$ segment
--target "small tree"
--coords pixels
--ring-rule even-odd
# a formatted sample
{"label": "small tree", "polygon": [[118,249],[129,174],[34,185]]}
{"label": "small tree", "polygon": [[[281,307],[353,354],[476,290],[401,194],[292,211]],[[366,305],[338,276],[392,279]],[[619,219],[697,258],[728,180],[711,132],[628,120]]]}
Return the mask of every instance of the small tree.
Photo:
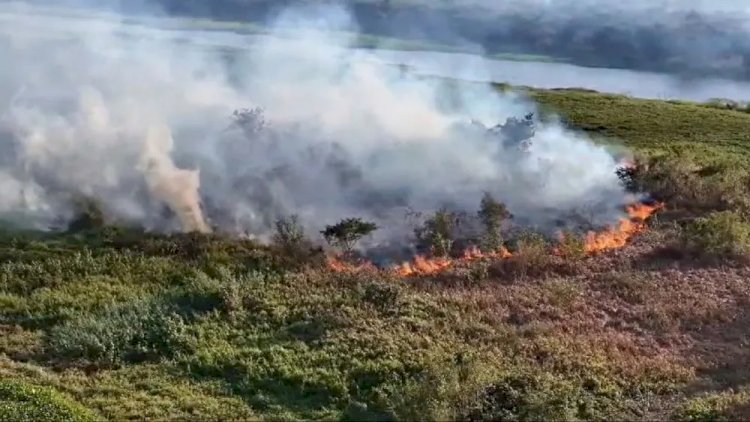
{"label": "small tree", "polygon": [[355,245],[361,238],[370,234],[379,228],[373,223],[364,221],[359,218],[345,219],[334,225],[326,226],[326,229],[321,232],[329,244],[340,248],[346,253],[350,253]]}
{"label": "small tree", "polygon": [[291,269],[297,269],[311,265],[315,266],[323,263],[324,254],[321,248],[316,248],[306,235],[297,215],[291,215],[291,216],[277,220],[275,224],[275,232],[273,236],[273,245],[280,251],[285,266]]}
{"label": "small tree", "polygon": [[458,224],[459,217],[456,213],[445,210],[440,210],[434,214],[434,216],[426,220],[423,225],[415,230],[415,234],[420,243],[428,247],[433,256],[440,257],[444,257],[449,255],[453,246],[454,238],[453,234],[455,229]]}
{"label": "small tree", "polygon": [[291,215],[290,217],[277,220],[275,224],[276,228],[276,231],[273,238],[275,244],[288,252],[299,249],[304,242],[305,238],[303,229],[299,223],[297,215]]}
{"label": "small tree", "polygon": [[496,201],[490,193],[485,193],[481,201],[479,210],[477,214],[485,230],[485,232],[481,240],[481,246],[484,251],[497,251],[503,246],[503,240],[501,230],[503,221],[513,216],[511,214],[503,203]]}
{"label": "small tree", "polygon": [[104,214],[98,202],[92,199],[84,197],[73,199],[77,210],[77,216],[68,224],[68,231],[72,232],[76,232],[95,229],[100,229],[105,226],[105,219]]}

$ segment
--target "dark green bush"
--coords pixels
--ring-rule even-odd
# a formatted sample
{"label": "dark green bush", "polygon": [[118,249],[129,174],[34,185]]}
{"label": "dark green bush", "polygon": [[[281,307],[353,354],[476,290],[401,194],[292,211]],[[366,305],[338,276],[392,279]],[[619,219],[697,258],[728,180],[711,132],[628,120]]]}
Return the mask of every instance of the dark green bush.
{"label": "dark green bush", "polygon": [[370,234],[379,228],[377,225],[371,222],[364,221],[359,218],[347,218],[334,225],[326,226],[325,230],[321,231],[327,242],[332,245],[341,248],[344,253],[350,253],[357,242],[362,238]]}
{"label": "dark green bush", "polygon": [[68,422],[87,421],[98,420],[91,412],[52,389],[33,386],[16,380],[0,380],[0,421],[25,422],[62,421]]}
{"label": "dark green bush", "polygon": [[74,201],[78,211],[77,216],[68,224],[68,230],[72,232],[76,232],[94,229],[99,229],[105,226],[105,219],[104,214],[99,204],[94,200],[87,198],[81,198],[75,201]]}
{"label": "dark green bush", "polygon": [[189,348],[184,320],[170,308],[159,304],[140,302],[126,306],[110,308],[100,314],[80,317],[53,329],[47,339],[47,349],[53,355],[73,360],[83,360],[103,366],[114,366],[128,362],[155,361],[164,358],[170,358]]}

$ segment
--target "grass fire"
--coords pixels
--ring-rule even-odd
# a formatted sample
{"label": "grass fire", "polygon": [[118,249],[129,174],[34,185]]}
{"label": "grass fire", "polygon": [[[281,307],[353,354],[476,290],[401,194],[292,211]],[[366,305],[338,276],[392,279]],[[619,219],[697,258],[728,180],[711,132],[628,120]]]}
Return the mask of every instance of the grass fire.
{"label": "grass fire", "polygon": [[[620,220],[617,225],[605,229],[601,231],[590,231],[585,233],[582,238],[581,249],[587,255],[594,255],[625,247],[633,237],[647,230],[647,220],[665,207],[663,203],[650,204],[638,203],[626,207],[627,217]],[[478,260],[504,260],[512,258],[513,254],[504,245],[495,250],[483,251],[479,246],[469,246],[457,257],[447,257],[418,255],[410,261],[383,269],[387,271],[392,271],[401,276],[429,276],[451,268]],[[328,264],[332,271],[341,272],[376,271],[376,266],[367,261],[355,263],[347,262],[346,256],[329,257]],[[560,247],[550,244],[550,250],[555,254],[564,255]],[[558,233],[559,243],[565,243],[566,234]],[[354,257],[353,261],[362,261]]]}

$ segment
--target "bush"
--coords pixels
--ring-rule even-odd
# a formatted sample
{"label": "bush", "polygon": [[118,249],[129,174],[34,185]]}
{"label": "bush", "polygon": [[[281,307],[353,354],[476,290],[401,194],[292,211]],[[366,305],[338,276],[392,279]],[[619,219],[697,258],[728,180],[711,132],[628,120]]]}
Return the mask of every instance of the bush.
{"label": "bush", "polygon": [[273,239],[273,244],[279,251],[281,256],[284,258],[283,267],[290,269],[298,269],[306,265],[311,265],[323,262],[321,251],[315,249],[309,239],[307,239],[296,215],[278,220],[275,225],[276,229]]}
{"label": "bush", "polygon": [[660,200],[666,201],[675,206],[693,207],[701,205],[707,197],[707,187],[699,173],[700,169],[690,157],[668,156],[668,157],[652,159],[648,162],[638,164],[634,175],[635,185],[639,190],[649,192]]}
{"label": "bush", "polygon": [[362,300],[372,305],[381,312],[392,312],[398,309],[401,298],[401,292],[397,286],[384,283],[374,282],[370,282],[365,285],[362,292]]}
{"label": "bush", "polygon": [[737,212],[731,211],[713,212],[705,217],[696,218],[688,224],[682,232],[682,244],[689,251],[702,255],[716,257],[737,257],[746,255],[750,250],[750,224]]}
{"label": "bush", "polygon": [[392,414],[389,420],[418,420],[431,421],[464,420],[469,408],[473,408],[477,401],[477,392],[494,379],[496,379],[496,363],[473,355],[469,351],[455,350],[450,354],[442,356],[436,355],[428,356],[420,370],[380,391],[380,397],[373,401],[378,409],[388,409]]}
{"label": "bush", "polygon": [[384,399],[375,409],[387,409],[393,413],[389,420],[438,420],[488,421],[599,420],[604,415],[613,415],[618,404],[614,399],[616,393],[599,389],[594,380],[571,380],[549,372],[523,366],[515,366],[500,370],[492,363],[484,359],[478,359],[465,352],[457,352],[452,360],[442,359],[430,364],[420,373],[393,389]]}
{"label": "bush", "polygon": [[415,229],[415,233],[420,249],[427,249],[433,257],[445,257],[450,255],[452,250],[455,239],[455,231],[459,221],[459,217],[456,213],[445,210],[440,210],[424,222],[422,226]]}
{"label": "bush", "polygon": [[738,390],[731,390],[703,395],[690,400],[678,407],[671,417],[671,420],[697,422],[706,422],[713,421],[717,422],[747,420],[750,407],[750,391],[746,388],[742,388]]}
{"label": "bush", "polygon": [[590,419],[594,410],[587,405],[591,400],[583,390],[580,385],[557,378],[550,374],[544,373],[528,373],[519,371],[508,375],[493,383],[481,392],[474,406],[466,410],[462,420],[481,421],[491,421],[562,420],[569,421],[573,420]]}
{"label": "bush", "polygon": [[0,383],[0,420],[5,421],[23,422],[52,421],[93,421],[98,419],[90,411],[71,401],[59,393],[51,389],[33,386],[19,381],[3,380]]}
{"label": "bush", "polygon": [[275,224],[276,231],[273,238],[274,244],[280,247],[284,250],[291,250],[298,249],[305,241],[304,231],[298,220],[298,215],[293,215],[289,217],[277,220]]}
{"label": "bush", "polygon": [[586,241],[584,237],[572,232],[563,232],[558,247],[559,254],[569,260],[578,261],[582,259],[586,256]]}
{"label": "bush", "polygon": [[708,167],[697,165],[697,160],[688,155],[678,155],[641,160],[634,166],[619,170],[618,174],[623,183],[629,190],[637,192],[648,192],[657,199],[668,203],[670,207],[701,211],[712,210],[720,211],[732,209],[750,210],[750,193],[748,189],[748,174],[744,169],[721,166]]}
{"label": "bush", "polygon": [[516,246],[511,258],[505,261],[505,268],[509,269],[512,276],[523,278],[533,276],[543,275],[547,272],[552,262],[552,257],[548,249],[548,242],[542,235],[531,232],[527,232],[521,234],[516,241]]}
{"label": "bush", "polygon": [[503,221],[512,217],[505,205],[497,201],[487,192],[481,201],[480,208],[477,214],[485,230],[481,240],[481,247],[484,252],[494,252],[499,250],[503,245],[503,240],[501,230]]}
{"label": "bush", "polygon": [[98,315],[80,317],[52,330],[47,340],[47,347],[50,353],[65,358],[75,360],[83,359],[101,366],[114,366],[127,362],[154,361],[163,357],[170,358],[188,349],[185,333],[186,327],[182,318],[166,306],[139,302],[128,306],[111,308]]}
{"label": "bush", "polygon": [[99,229],[105,226],[105,218],[102,210],[98,203],[93,200],[86,198],[79,198],[74,201],[74,205],[77,209],[77,216],[68,224],[68,231],[75,232],[84,231],[94,229]]}

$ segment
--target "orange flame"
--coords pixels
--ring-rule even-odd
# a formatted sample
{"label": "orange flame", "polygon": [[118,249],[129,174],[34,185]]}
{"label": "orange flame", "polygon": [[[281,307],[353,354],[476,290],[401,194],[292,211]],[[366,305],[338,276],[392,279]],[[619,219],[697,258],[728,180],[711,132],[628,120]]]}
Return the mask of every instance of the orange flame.
{"label": "orange flame", "polygon": [[328,268],[335,272],[351,272],[353,273],[365,271],[372,271],[376,270],[375,266],[369,262],[365,262],[361,264],[352,264],[345,261],[338,257],[333,256],[329,256],[327,259]]}
{"label": "orange flame", "polygon": [[477,247],[470,247],[464,252],[464,256],[458,259],[438,258],[427,258],[423,256],[419,256],[415,257],[414,262],[405,262],[395,267],[393,271],[402,276],[412,276],[419,275],[424,276],[434,274],[442,271],[457,264],[461,264],[483,259],[506,259],[511,256],[510,252],[503,247],[499,251],[487,253],[483,252]]}
{"label": "orange flame", "polygon": [[[606,251],[624,247],[632,237],[646,229],[646,220],[660,210],[664,208],[664,204],[660,203],[655,205],[637,204],[626,207],[628,218],[621,220],[618,225],[601,232],[589,232],[585,239],[585,250],[588,255],[594,255]],[[405,262],[391,269],[401,276],[425,276],[439,273],[453,266],[484,259],[508,259],[513,255],[504,247],[494,252],[482,252],[478,247],[470,247],[464,253],[463,257],[456,259],[438,257],[430,258],[419,255],[410,262]],[[368,262],[361,264],[350,264],[336,257],[328,257],[328,267],[335,272],[348,272],[375,271],[375,266]],[[560,255],[559,248],[554,248],[553,253]]]}
{"label": "orange flame", "polygon": [[629,218],[621,220],[617,227],[612,227],[602,232],[589,232],[586,237],[585,242],[585,249],[588,254],[596,254],[605,251],[624,247],[631,238],[637,234],[643,232],[646,228],[645,221],[655,213],[665,207],[660,203],[655,205],[637,204],[626,207]]}

